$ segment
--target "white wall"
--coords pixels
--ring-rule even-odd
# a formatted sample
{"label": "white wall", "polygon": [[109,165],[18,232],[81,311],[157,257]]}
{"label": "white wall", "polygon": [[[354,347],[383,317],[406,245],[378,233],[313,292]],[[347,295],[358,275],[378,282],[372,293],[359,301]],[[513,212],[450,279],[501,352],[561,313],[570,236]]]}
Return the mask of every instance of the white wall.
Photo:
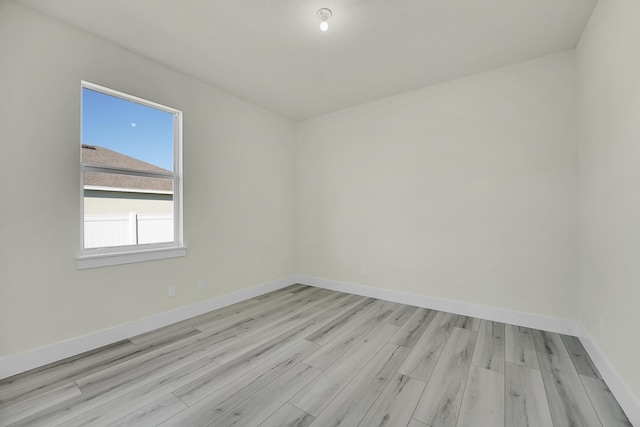
{"label": "white wall", "polygon": [[[153,315],[294,274],[293,234],[294,212],[294,131],[292,122],[17,4],[4,0],[0,2],[0,140],[2,157],[0,211],[0,356],[16,354]],[[184,114],[184,227],[187,256],[182,258],[78,271],[75,264],[80,244],[79,134],[80,130],[80,83],[83,79],[182,110]],[[200,277],[207,281],[207,290],[200,292],[195,288]],[[177,285],[177,297],[167,298],[168,285]]]}
{"label": "white wall", "polygon": [[580,184],[580,278],[581,290],[580,319],[596,345],[609,361],[622,380],[640,403],[640,370],[638,366],[640,313],[640,75],[640,3],[636,0],[599,0],[577,48],[578,89],[580,136],[579,174]]}
{"label": "white wall", "polygon": [[578,290],[577,157],[574,52],[568,51],[396,96],[302,122],[297,129],[298,271],[305,275],[567,319],[576,319]]}

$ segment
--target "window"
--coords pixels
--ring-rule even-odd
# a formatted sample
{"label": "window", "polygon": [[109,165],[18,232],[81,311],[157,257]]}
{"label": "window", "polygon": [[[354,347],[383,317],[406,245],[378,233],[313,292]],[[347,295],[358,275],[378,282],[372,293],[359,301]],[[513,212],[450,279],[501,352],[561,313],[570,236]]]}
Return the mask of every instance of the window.
{"label": "window", "polygon": [[78,258],[78,268],[87,268],[173,257],[186,255],[182,243],[181,200],[181,133],[182,113],[174,109],[87,82],[82,82],[81,151],[81,252]]}

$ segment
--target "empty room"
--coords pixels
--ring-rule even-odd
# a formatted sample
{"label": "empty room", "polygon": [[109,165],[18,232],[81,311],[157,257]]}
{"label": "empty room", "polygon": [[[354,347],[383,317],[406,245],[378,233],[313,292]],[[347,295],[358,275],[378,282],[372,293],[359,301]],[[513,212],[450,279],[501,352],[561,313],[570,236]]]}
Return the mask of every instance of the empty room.
{"label": "empty room", "polygon": [[0,0],[0,136],[2,167],[0,282],[0,426],[397,426],[401,427],[640,426],[640,191],[640,2],[636,0],[325,0]]}

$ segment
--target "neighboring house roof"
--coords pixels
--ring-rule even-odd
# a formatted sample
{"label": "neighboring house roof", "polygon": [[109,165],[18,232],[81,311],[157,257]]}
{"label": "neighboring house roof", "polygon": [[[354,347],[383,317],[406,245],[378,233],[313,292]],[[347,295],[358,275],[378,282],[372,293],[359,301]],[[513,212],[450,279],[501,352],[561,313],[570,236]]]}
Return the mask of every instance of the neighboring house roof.
{"label": "neighboring house roof", "polygon": [[[99,187],[121,189],[147,190],[151,192],[173,192],[173,180],[143,177],[128,175],[90,172],[86,172],[84,178],[84,183],[85,187]],[[172,173],[170,171],[134,158],[108,149],[103,147],[82,144],[82,161],[83,165],[110,167],[148,172],[157,172]]]}

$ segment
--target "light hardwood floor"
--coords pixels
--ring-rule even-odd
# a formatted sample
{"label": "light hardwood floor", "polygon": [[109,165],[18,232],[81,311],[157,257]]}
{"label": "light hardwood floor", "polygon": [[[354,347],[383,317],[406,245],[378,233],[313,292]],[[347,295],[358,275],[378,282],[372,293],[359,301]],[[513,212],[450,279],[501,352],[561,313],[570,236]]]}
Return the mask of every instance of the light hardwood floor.
{"label": "light hardwood floor", "polygon": [[612,427],[631,425],[577,338],[300,285],[295,285],[63,361],[0,381],[0,426],[8,426],[263,426],[362,426],[441,427],[597,426]]}

